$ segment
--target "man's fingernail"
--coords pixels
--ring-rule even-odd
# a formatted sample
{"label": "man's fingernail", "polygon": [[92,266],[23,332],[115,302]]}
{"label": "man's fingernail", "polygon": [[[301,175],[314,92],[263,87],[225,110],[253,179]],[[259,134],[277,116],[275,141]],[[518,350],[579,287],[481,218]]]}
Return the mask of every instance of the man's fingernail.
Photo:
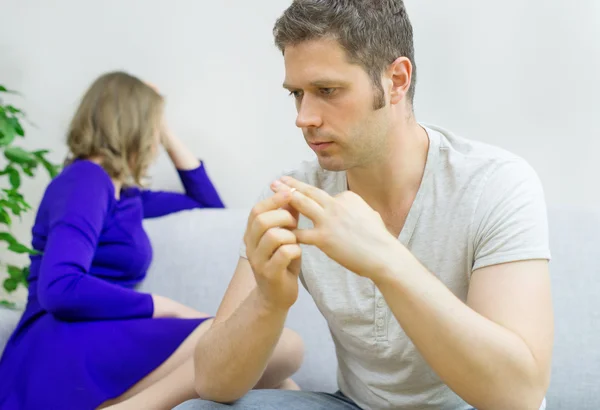
{"label": "man's fingernail", "polygon": [[277,180],[273,182],[272,185],[274,188],[278,188],[281,187],[282,183],[283,182],[281,182]]}

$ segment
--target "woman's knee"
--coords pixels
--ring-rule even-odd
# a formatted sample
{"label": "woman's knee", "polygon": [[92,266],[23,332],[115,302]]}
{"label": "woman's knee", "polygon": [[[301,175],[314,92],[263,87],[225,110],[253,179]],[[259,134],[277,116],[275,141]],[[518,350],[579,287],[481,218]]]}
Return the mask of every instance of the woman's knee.
{"label": "woman's knee", "polygon": [[287,328],[284,328],[279,344],[282,346],[278,353],[285,361],[286,365],[289,369],[290,375],[298,371],[302,364],[304,359],[304,343],[299,334],[292,330]]}

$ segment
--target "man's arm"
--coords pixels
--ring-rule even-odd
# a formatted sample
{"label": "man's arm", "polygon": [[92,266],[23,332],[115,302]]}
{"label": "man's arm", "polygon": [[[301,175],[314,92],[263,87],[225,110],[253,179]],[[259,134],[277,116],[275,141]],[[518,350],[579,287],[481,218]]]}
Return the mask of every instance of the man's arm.
{"label": "man's arm", "polygon": [[288,211],[280,209],[290,197],[280,194],[259,203],[250,216],[245,238],[248,259],[240,258],[235,274],[227,290],[212,326],[200,340],[195,350],[196,389],[201,398],[219,402],[231,402],[237,400],[261,382],[262,377],[269,365],[269,359],[280,350],[286,351],[286,339],[284,325],[289,308],[297,299],[300,249],[290,230],[278,228],[283,226],[294,227],[297,221]]}
{"label": "man's arm", "polygon": [[371,279],[382,292],[395,317],[424,358],[449,387],[474,407],[490,409],[539,409],[548,385],[553,335],[553,321],[548,264],[546,217],[540,185],[528,167],[520,166],[506,170],[488,183],[473,226],[475,257],[467,303],[463,302],[421,264],[387,229],[380,216],[360,196],[348,191],[334,197],[319,189],[287,177],[281,178],[288,188],[295,188],[290,205],[313,221],[314,228],[294,231],[299,242],[316,246],[347,269],[357,274]]}
{"label": "man's arm", "polygon": [[[395,269],[381,268],[386,272],[376,283],[397,320],[427,362],[446,384],[467,402],[477,408],[494,409],[539,409],[549,383],[553,332],[552,310],[547,262],[542,260],[510,263],[483,268],[473,273],[467,304],[458,299],[448,288],[429,272],[403,247],[385,265],[400,267]],[[397,254],[405,254],[398,259]]]}
{"label": "man's arm", "polygon": [[[197,345],[195,353],[195,376],[196,390],[201,398],[219,402],[232,402],[243,396],[258,383],[281,335],[288,311],[275,311],[264,306],[258,293],[249,262],[241,257],[238,266],[213,324]],[[247,297],[243,298],[242,293],[247,293]]]}

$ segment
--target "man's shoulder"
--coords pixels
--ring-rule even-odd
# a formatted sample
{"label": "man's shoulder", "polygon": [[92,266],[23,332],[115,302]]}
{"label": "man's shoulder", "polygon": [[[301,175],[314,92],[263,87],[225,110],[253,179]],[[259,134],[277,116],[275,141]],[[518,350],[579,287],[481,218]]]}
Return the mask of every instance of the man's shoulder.
{"label": "man's shoulder", "polygon": [[444,170],[464,177],[470,180],[474,174],[483,179],[488,179],[492,178],[514,180],[525,174],[529,177],[537,178],[537,174],[527,160],[513,152],[495,145],[461,136],[440,127],[427,125],[428,130],[438,134],[439,138],[440,155]]}
{"label": "man's shoulder", "polygon": [[462,136],[449,130],[433,125],[425,125],[430,132],[438,133],[440,141],[440,151],[449,155],[453,155],[462,159],[466,162],[505,162],[522,161],[523,159],[516,154],[498,146],[488,143]]}
{"label": "man's shoulder", "polygon": [[[269,183],[284,176],[288,176],[300,181],[316,187],[325,191],[331,195],[335,195],[345,190],[345,172],[338,172],[328,171],[321,168],[317,159],[313,160],[306,160],[298,162],[295,166],[290,167],[280,171],[272,177]],[[257,200],[257,202],[273,195],[269,185],[266,185],[261,192]]]}

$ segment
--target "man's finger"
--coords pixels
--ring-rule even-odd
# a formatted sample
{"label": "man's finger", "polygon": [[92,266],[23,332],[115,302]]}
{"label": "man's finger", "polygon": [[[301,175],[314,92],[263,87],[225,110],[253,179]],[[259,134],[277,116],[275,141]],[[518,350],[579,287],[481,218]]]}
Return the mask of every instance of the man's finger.
{"label": "man's finger", "polygon": [[281,178],[281,181],[286,185],[294,190],[298,191],[310,198],[320,205],[324,207],[326,206],[334,200],[331,195],[324,191],[311,185],[305,183],[297,180],[291,177],[286,176]]}
{"label": "man's finger", "polygon": [[279,228],[271,228],[261,237],[255,252],[254,254],[257,261],[257,263],[266,263],[271,258],[278,248],[284,245],[297,243],[296,236],[289,229]]}
{"label": "man's finger", "polygon": [[276,193],[272,196],[265,199],[257,203],[252,209],[248,218],[247,225],[247,230],[249,230],[257,217],[262,214],[269,211],[276,210],[288,204],[291,197],[289,190]]}
{"label": "man's finger", "polygon": [[284,272],[293,260],[300,258],[302,252],[300,246],[296,244],[290,244],[279,247],[267,264],[267,270],[271,272]]}
{"label": "man's finger", "polygon": [[[287,192],[291,195],[292,191],[291,188],[280,181],[277,180],[272,183],[270,187],[271,189],[274,193],[283,192]],[[289,200],[288,203],[281,208],[286,210],[291,213],[293,217],[297,220],[299,219],[299,212],[293,207],[289,205]],[[287,193],[286,196],[288,195]]]}
{"label": "man's finger", "polygon": [[303,193],[299,191],[292,192],[292,197],[289,203],[290,205],[303,215],[312,220],[315,225],[320,224],[324,217],[325,211],[323,207],[314,200]]}
{"label": "man's finger", "polygon": [[295,229],[293,232],[299,244],[312,245],[319,246],[320,242],[321,235],[314,229]]}
{"label": "man's finger", "polygon": [[246,233],[246,246],[251,253],[258,245],[262,237],[268,230],[276,227],[294,229],[297,225],[297,221],[288,211],[281,209],[277,209],[262,213],[253,219],[252,223]]}

